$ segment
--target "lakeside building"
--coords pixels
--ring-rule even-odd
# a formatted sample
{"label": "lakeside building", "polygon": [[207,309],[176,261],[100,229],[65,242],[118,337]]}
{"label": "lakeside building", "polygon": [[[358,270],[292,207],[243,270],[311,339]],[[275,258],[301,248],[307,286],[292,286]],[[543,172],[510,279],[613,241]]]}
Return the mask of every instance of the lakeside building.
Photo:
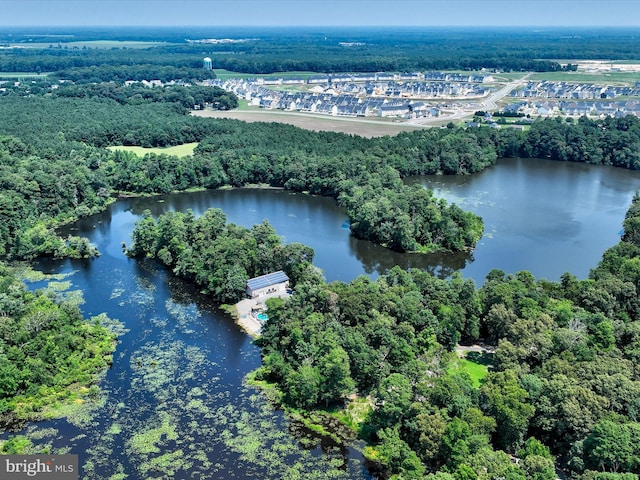
{"label": "lakeside building", "polygon": [[254,299],[270,295],[281,293],[286,293],[289,286],[289,277],[282,271],[278,271],[250,279],[247,281],[246,292],[250,299]]}

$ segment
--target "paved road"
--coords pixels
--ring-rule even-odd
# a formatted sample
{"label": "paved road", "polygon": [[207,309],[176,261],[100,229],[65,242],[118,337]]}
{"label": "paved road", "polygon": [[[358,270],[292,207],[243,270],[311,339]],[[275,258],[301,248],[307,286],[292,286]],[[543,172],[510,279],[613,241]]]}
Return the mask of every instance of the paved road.
{"label": "paved road", "polygon": [[507,84],[503,87],[492,94],[485,100],[482,103],[484,110],[489,112],[494,111],[498,109],[497,103],[510,93],[510,92],[524,83],[528,79],[531,74],[529,73],[517,80],[511,82]]}
{"label": "paved road", "polygon": [[473,107],[453,106],[448,110],[442,110],[440,116],[436,118],[420,118],[409,120],[407,123],[414,125],[425,126],[437,124],[442,124],[451,121],[459,120],[472,117],[476,111],[481,110],[488,112],[499,110],[498,102],[508,95],[515,89],[527,81],[530,74],[529,72],[521,78],[508,83],[498,90],[489,95],[487,98],[479,102]]}

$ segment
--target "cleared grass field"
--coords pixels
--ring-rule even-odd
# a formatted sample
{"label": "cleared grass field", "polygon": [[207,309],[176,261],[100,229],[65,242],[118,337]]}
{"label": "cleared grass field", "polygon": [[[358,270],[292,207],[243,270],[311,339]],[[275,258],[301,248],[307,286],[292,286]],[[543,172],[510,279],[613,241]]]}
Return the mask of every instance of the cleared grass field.
{"label": "cleared grass field", "polygon": [[5,79],[11,79],[32,78],[45,77],[49,75],[48,73],[40,73],[18,72],[0,72],[0,80]]}
{"label": "cleared grass field", "polygon": [[118,146],[106,147],[112,151],[119,150],[132,152],[141,157],[150,153],[172,155],[180,157],[187,156],[192,156],[195,148],[199,143],[196,142],[169,147],[151,148],[136,146]]}
{"label": "cleared grass field", "polygon": [[204,110],[192,112],[194,116],[213,118],[228,118],[250,122],[268,122],[285,123],[309,130],[318,131],[330,131],[356,135],[369,138],[390,135],[395,135],[399,133],[424,128],[424,127],[384,120],[372,120],[344,117],[327,117],[311,114],[262,110],[255,108],[246,107],[246,110],[217,111],[209,110]]}
{"label": "cleared grass field", "polygon": [[479,388],[488,374],[490,365],[492,364],[491,354],[475,352],[465,352],[465,356],[456,360],[449,373],[462,372],[466,372],[470,377],[475,388]]}
{"label": "cleared grass field", "polygon": [[170,44],[166,42],[125,41],[107,40],[96,40],[94,41],[57,42],[56,41],[44,42],[32,42],[10,43],[10,47],[25,48],[56,48],[60,47],[65,48],[92,48],[101,49],[122,48],[141,49]]}

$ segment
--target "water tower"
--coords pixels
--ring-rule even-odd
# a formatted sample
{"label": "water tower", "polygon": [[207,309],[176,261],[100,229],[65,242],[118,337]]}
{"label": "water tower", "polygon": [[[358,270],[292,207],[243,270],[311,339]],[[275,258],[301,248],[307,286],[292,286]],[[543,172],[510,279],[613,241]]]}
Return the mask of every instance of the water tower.
{"label": "water tower", "polygon": [[203,67],[204,69],[209,71],[213,69],[213,63],[211,58],[209,57],[205,57],[203,60]]}

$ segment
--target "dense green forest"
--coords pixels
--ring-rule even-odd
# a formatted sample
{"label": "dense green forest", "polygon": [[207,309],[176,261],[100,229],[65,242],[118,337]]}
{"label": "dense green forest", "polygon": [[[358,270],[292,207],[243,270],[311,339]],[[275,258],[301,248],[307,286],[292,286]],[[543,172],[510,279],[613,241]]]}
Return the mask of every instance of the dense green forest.
{"label": "dense green forest", "polygon": [[[635,31],[620,29],[548,29],[541,31],[508,28],[487,30],[470,28],[446,29],[431,28],[379,29],[377,28],[341,28],[289,29],[285,31],[274,28],[232,28],[211,30],[196,28],[186,30],[170,29],[132,29],[51,31],[50,36],[6,29],[0,30],[0,42],[21,47],[0,51],[0,72],[53,72],[61,78],[82,82],[141,80],[209,79],[213,74],[202,69],[202,59],[206,56],[213,58],[215,67],[250,74],[261,74],[294,71],[329,72],[351,72],[496,69],[504,71],[556,71],[573,66],[562,67],[555,59],[636,59],[639,42]],[[113,48],[91,48],[91,40],[119,40],[161,42],[145,48],[121,48],[115,42]],[[236,42],[200,43],[196,41],[211,38],[227,38]]]}
{"label": "dense green forest", "polygon": [[84,320],[77,304],[69,300],[60,300],[56,295],[43,291],[31,292],[16,276],[13,270],[0,264],[0,428],[15,428],[22,422],[55,415],[55,409],[65,404],[81,402],[98,394],[97,388],[92,385],[107,366],[111,364],[116,342],[116,335],[97,317],[90,321]]}

